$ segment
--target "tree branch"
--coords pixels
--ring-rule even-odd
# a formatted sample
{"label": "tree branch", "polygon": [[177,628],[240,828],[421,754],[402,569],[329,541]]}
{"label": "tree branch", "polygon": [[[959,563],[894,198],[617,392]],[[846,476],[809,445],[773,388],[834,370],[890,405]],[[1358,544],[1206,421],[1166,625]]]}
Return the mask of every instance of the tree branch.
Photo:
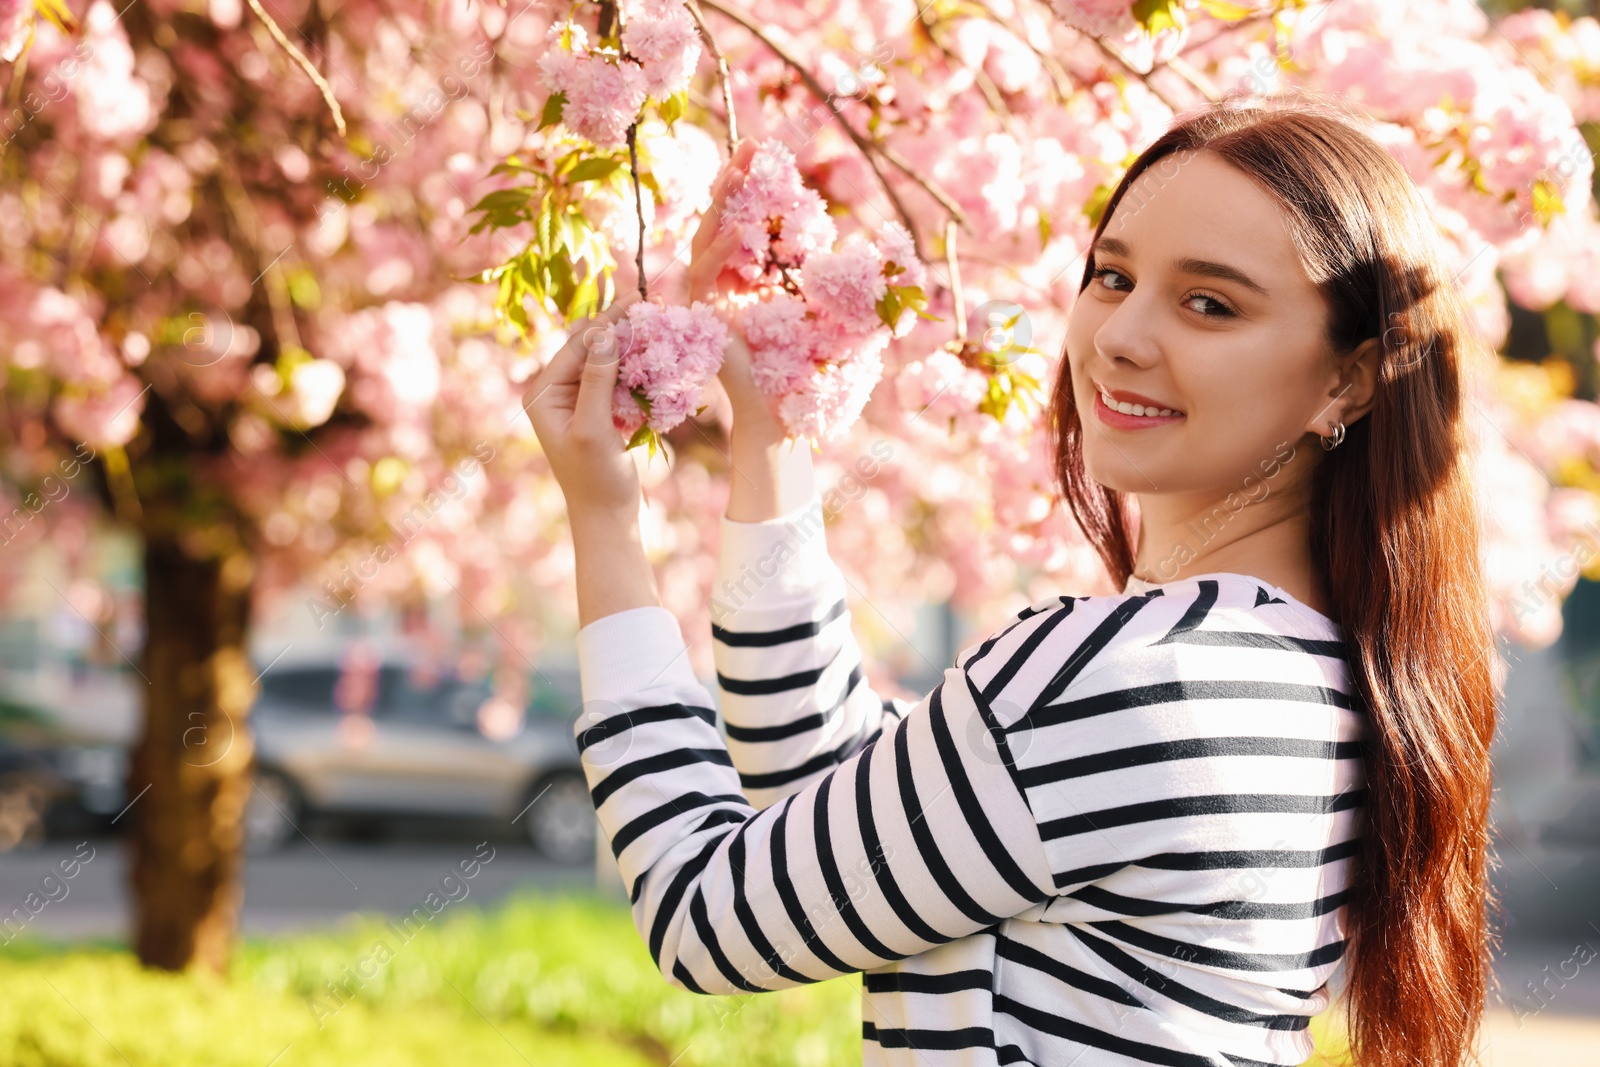
{"label": "tree branch", "polygon": [[1214,83],[1204,74],[1179,55],[1175,55],[1165,61],[1164,66],[1180,77],[1194,88],[1211,103],[1217,103],[1223,96]]}
{"label": "tree branch", "polygon": [[346,126],[341,109],[328,83],[317,69],[306,57],[286,36],[281,28],[263,8],[258,0],[247,0],[251,8],[263,22],[269,32],[290,57],[299,65],[318,88],[329,107],[341,138],[346,135]]}
{"label": "tree branch", "polygon": [[636,213],[638,221],[638,235],[636,257],[637,281],[641,299],[648,299],[649,294],[646,281],[645,261],[646,225],[642,207],[641,185],[638,173],[637,134],[637,121],[629,125],[626,135],[630,161],[630,170],[635,197]]}
{"label": "tree branch", "polygon": [[274,340],[280,352],[287,347],[304,349],[280,262],[281,252],[276,255],[262,245],[263,237],[258,213],[235,166],[225,162],[217,168],[217,180],[225,205],[262,267],[260,277],[273,324]]}
{"label": "tree branch", "polygon": [[989,8],[989,18],[1019,40],[1035,54],[1050,77],[1059,100],[1066,102],[1072,95],[1071,78],[1059,61],[1048,51],[1037,46],[1029,39],[1026,27],[1012,23]]}
{"label": "tree branch", "polygon": [[[981,66],[971,68],[975,83],[983,94],[991,109],[997,116],[1008,134],[1017,139],[1017,132],[1013,116],[998,87]],[[954,54],[936,35],[937,17],[930,14],[930,9],[925,6],[919,16],[918,24],[922,25],[929,41],[954,67],[962,64]]]}
{"label": "tree branch", "polygon": [[828,108],[841,127],[867,159],[882,187],[917,244],[919,256],[924,257],[916,228],[909,213],[877,163],[879,157],[900,171],[936,200],[955,219],[970,232],[971,227],[959,205],[935,184],[921,175],[897,152],[882,142],[868,139],[856,131],[846,119],[832,95],[827,93],[803,64],[742,13],[724,6],[717,0],[697,0],[705,6],[742,26],[771,50],[780,60],[793,69],[813,95]]}
{"label": "tree branch", "polygon": [[731,71],[725,55],[717,44],[706,23],[696,0],[685,0],[686,9],[693,19],[702,38],[709,50],[716,59],[726,114],[727,141],[730,155],[734,152],[738,139],[736,118],[731,80]]}
{"label": "tree branch", "polygon": [[1127,72],[1140,80],[1146,87],[1153,94],[1175,114],[1184,110],[1180,103],[1174,100],[1153,82],[1150,72],[1141,72],[1114,46],[1101,36],[1086,35],[1092,39],[1103,55],[1113,60]]}
{"label": "tree branch", "polygon": [[950,279],[949,287],[952,295],[953,309],[952,313],[955,320],[956,341],[963,346],[967,340],[966,315],[963,290],[960,279],[957,251],[957,235],[958,231],[953,218],[946,221],[945,234],[945,253]]}

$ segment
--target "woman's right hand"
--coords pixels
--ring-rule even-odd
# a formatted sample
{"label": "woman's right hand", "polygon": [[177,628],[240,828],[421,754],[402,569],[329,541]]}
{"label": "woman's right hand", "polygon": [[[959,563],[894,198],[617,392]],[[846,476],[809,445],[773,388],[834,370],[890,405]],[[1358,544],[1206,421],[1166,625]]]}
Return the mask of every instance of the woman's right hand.
{"label": "woman's right hand", "polygon": [[757,145],[754,138],[743,139],[713,184],[713,198],[692,240],[688,282],[689,302],[701,301],[711,304],[729,328],[729,341],[718,377],[729,398],[733,422],[732,437],[741,444],[762,445],[782,442],[787,436],[778,417],[755,383],[751,371],[751,355],[743,334],[741,311],[728,300],[729,293],[749,294],[754,290],[735,272],[727,269],[728,260],[739,246],[740,234],[735,228],[721,229],[727,197],[735,179],[744,174]]}

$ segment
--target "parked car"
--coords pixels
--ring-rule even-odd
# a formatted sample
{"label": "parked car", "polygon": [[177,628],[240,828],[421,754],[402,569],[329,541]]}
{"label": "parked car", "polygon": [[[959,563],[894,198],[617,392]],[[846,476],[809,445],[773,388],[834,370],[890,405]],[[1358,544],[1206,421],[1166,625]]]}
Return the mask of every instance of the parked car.
{"label": "parked car", "polygon": [[121,809],[127,757],[120,745],[80,734],[40,708],[0,696],[0,852],[40,844],[50,833],[102,826]]}
{"label": "parked car", "polygon": [[262,675],[260,696],[251,714],[258,772],[245,819],[247,845],[260,851],[280,847],[298,834],[301,821],[307,814],[358,814],[387,817],[429,815],[488,817],[515,820],[539,851],[554,861],[573,864],[592,860],[597,822],[578,759],[572,728],[582,702],[576,670],[543,670],[532,679],[533,697],[522,710],[495,699],[486,682],[469,681],[447,671],[427,676],[401,661],[390,659],[357,673],[333,663],[275,664]]}

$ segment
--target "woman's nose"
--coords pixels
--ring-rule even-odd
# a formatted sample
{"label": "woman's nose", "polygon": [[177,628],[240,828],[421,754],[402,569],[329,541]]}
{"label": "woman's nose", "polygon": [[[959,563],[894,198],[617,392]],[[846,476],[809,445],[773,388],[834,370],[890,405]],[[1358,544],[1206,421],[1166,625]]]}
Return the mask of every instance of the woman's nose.
{"label": "woman's nose", "polygon": [[1160,358],[1161,350],[1159,317],[1154,307],[1136,290],[1117,304],[1106,319],[1102,321],[1094,336],[1094,347],[1100,357],[1110,363],[1123,361],[1147,367]]}

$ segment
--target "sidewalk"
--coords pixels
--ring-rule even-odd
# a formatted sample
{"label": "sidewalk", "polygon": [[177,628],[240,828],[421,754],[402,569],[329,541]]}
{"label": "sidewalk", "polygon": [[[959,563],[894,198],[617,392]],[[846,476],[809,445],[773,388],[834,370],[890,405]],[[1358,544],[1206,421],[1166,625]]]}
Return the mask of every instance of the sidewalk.
{"label": "sidewalk", "polygon": [[1600,1019],[1545,1014],[1523,1018],[1520,1025],[1510,1010],[1496,1009],[1485,1017],[1482,1067],[1600,1067]]}

